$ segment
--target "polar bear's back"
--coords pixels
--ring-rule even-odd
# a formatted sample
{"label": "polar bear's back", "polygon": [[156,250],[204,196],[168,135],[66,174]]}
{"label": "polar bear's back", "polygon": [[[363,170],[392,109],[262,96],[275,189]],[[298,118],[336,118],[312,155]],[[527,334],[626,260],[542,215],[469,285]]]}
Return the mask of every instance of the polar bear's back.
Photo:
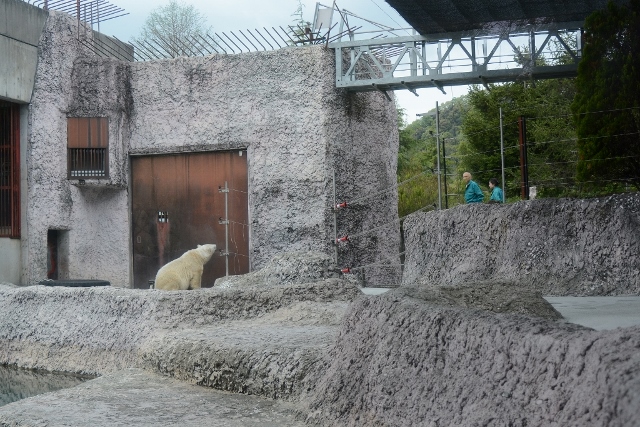
{"label": "polar bear's back", "polygon": [[189,284],[193,273],[193,265],[187,261],[186,256],[190,251],[178,258],[166,264],[158,270],[155,280],[155,288],[163,290],[185,290],[189,288]]}
{"label": "polar bear's back", "polygon": [[208,245],[200,245],[196,248],[188,251],[178,258],[168,263],[159,269],[155,279],[155,288],[163,290],[183,290],[200,288],[203,269],[203,265],[210,259],[215,250],[216,245],[210,244]]}

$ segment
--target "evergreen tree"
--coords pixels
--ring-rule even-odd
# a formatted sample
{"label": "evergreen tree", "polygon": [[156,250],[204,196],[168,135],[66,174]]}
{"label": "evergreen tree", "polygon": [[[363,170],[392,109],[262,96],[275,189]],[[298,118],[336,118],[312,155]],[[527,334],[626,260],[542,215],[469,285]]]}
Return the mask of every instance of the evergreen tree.
{"label": "evergreen tree", "polygon": [[[592,185],[606,185],[612,182],[622,182],[630,184],[640,189],[640,0],[631,0],[628,7],[610,2],[605,10],[596,12],[586,19],[583,56],[579,65],[576,83],[577,92],[572,108],[575,115],[576,128],[579,139],[578,144],[579,161],[577,169],[577,179]],[[616,189],[609,184],[611,190]]]}

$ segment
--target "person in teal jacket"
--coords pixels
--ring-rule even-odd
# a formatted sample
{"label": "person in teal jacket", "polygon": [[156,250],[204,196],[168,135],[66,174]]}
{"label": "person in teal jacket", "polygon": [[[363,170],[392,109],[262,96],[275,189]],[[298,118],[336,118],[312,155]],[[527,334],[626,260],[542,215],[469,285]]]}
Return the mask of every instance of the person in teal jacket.
{"label": "person in teal jacket", "polygon": [[491,178],[489,181],[489,187],[491,190],[491,195],[489,201],[489,203],[503,203],[503,193],[502,189],[498,186],[498,180],[495,178]]}
{"label": "person in teal jacket", "polygon": [[465,194],[465,203],[482,203],[484,199],[484,195],[478,184],[473,181],[470,172],[463,172],[463,179],[466,183]]}

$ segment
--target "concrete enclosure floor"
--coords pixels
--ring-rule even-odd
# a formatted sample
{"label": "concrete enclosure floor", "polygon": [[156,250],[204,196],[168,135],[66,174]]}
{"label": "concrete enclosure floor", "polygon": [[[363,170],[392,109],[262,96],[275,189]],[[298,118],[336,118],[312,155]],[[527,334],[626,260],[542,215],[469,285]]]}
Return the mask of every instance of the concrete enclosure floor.
{"label": "concrete enclosure floor", "polygon": [[[627,327],[640,325],[640,296],[587,296],[583,297],[544,297],[556,310],[560,312],[567,322],[582,325],[597,330],[608,330],[620,327]],[[379,295],[389,290],[385,288],[361,288],[362,292],[368,295]]]}
{"label": "concrete enclosure floor", "polygon": [[257,427],[304,426],[302,422],[296,420],[291,405],[285,402],[240,394],[224,392],[194,385],[137,369],[128,369],[115,373],[106,375],[75,387],[29,398],[6,405],[0,412],[0,425],[41,426],[83,426],[90,427],[138,426],[231,427]]}
{"label": "concrete enclosure floor", "polygon": [[567,322],[582,325],[597,330],[609,330],[621,327],[627,327],[640,325],[640,296],[587,296],[583,297],[544,297],[554,308],[560,312]]}

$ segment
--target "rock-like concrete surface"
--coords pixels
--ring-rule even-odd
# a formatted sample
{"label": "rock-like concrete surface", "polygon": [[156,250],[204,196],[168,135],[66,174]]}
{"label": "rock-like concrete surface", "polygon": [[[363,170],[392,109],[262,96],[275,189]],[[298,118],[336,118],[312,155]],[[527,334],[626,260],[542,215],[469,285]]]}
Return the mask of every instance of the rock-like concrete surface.
{"label": "rock-like concrete surface", "polygon": [[439,306],[392,291],[380,296],[360,299],[353,304],[342,326],[339,338],[329,354],[329,365],[315,387],[316,394],[309,399],[308,422],[312,424],[338,426],[576,426],[636,426],[640,409],[640,327],[598,332],[579,326],[514,314],[497,314],[477,309]]}
{"label": "rock-like concrete surface", "polygon": [[514,313],[557,320],[562,319],[562,315],[547,301],[537,292],[521,287],[517,283],[509,282],[498,282],[486,281],[467,284],[468,285],[437,287],[403,286],[393,291],[395,296],[406,296],[422,300],[432,305],[448,307],[459,307],[485,310],[496,313]]}
{"label": "rock-like concrete surface", "polygon": [[[195,385],[286,401],[298,420],[320,426],[569,426],[636,427],[640,405],[640,326],[599,331],[566,322],[541,294],[544,289],[584,290],[585,280],[618,272],[620,278],[606,282],[607,292],[630,292],[639,253],[605,263],[602,253],[635,247],[635,195],[583,202],[591,208],[579,210],[580,202],[572,202],[570,220],[582,224],[594,208],[611,218],[611,224],[570,238],[546,234],[547,247],[536,252],[539,265],[547,269],[547,276],[537,270],[514,277],[492,274],[498,270],[481,268],[480,259],[504,247],[512,248],[516,263],[528,259],[534,229],[510,226],[511,207],[465,206],[436,215],[448,228],[433,228],[432,217],[415,215],[407,228],[407,284],[378,296],[364,295],[355,283],[335,277],[327,257],[319,256],[303,260],[289,254],[266,267],[269,273],[231,279],[228,285],[194,291],[170,292],[105,288],[66,289],[62,288],[0,286],[0,362],[45,369],[103,374],[107,383],[95,387],[110,388],[127,373],[111,374],[132,367],[142,368],[141,379],[152,373],[165,375],[149,380],[155,389],[182,389]],[[124,412],[146,407],[146,398],[159,392],[139,393],[136,380],[126,377],[120,395],[95,394],[100,405],[82,407],[110,422],[112,409],[127,401]],[[442,264],[451,270],[446,277],[433,257],[433,246],[427,245],[427,232],[437,235],[456,232],[466,251],[481,252],[461,259],[441,248]],[[468,249],[471,240],[479,241],[476,228],[466,226],[460,216],[475,212],[493,216],[502,211],[498,228],[477,249]],[[0,410],[0,423],[20,425],[58,418],[42,407],[32,419],[18,401]],[[186,398],[183,409],[166,403],[167,413],[189,418],[186,422],[219,422],[207,409],[218,404],[204,398],[204,414],[198,403]],[[70,407],[72,401],[85,402],[73,389],[46,395],[48,407]],[[579,261],[569,248],[579,242],[581,270],[564,271],[554,263],[567,255],[570,264]],[[543,219],[557,204],[546,202],[535,208]],[[177,420],[169,415],[152,422],[166,426]],[[266,403],[276,420],[283,414],[273,403]],[[584,263],[594,259],[602,260],[600,270]],[[576,231],[572,221],[564,228]],[[533,209],[527,201],[520,209]],[[227,400],[219,405],[237,405]]]}
{"label": "rock-like concrete surface", "polygon": [[[357,287],[339,279],[330,279],[315,283],[275,286],[266,288],[246,287],[241,290],[200,289],[193,291],[177,291],[139,290],[112,288],[68,288],[39,286],[25,287],[0,286],[0,363],[15,364],[22,367],[90,374],[102,374],[125,368],[140,366],[143,354],[152,359],[151,342],[171,332],[187,329],[203,330],[208,325],[217,325],[224,321],[254,319],[303,302],[315,303],[312,310],[336,310],[341,314],[345,308],[344,303],[361,294]],[[332,320],[328,325],[337,323]]]}
{"label": "rock-like concrete surface", "polygon": [[142,366],[151,370],[200,385],[240,393],[245,393],[281,399],[295,400],[315,386],[316,379],[322,373],[318,371],[324,364],[326,354],[335,340],[343,314],[347,308],[347,303],[339,303],[320,305],[316,303],[302,302],[255,319],[225,322],[215,325],[171,332],[150,341],[142,355]]}
{"label": "rock-like concrete surface", "polygon": [[541,199],[505,205],[463,205],[448,210],[417,213],[406,219],[404,224],[406,255],[403,285],[417,283],[432,287],[456,285],[485,280],[503,280],[517,282],[520,286],[536,290],[546,295],[640,295],[640,192],[592,199]]}
{"label": "rock-like concrete surface", "polygon": [[118,426],[147,426],[168,427],[172,426],[201,427],[265,427],[300,426],[304,424],[296,420],[290,404],[258,397],[227,393],[187,384],[183,382],[136,369],[129,369],[101,377],[73,388],[37,396],[0,407],[0,426],[38,427],[77,426],[113,427]]}
{"label": "rock-like concrete surface", "polygon": [[308,283],[331,278],[352,278],[351,275],[343,276],[331,257],[322,252],[287,252],[275,255],[260,269],[254,272],[242,275],[222,277],[216,280],[214,286],[223,289],[236,288],[246,286],[275,286],[294,283]]}

